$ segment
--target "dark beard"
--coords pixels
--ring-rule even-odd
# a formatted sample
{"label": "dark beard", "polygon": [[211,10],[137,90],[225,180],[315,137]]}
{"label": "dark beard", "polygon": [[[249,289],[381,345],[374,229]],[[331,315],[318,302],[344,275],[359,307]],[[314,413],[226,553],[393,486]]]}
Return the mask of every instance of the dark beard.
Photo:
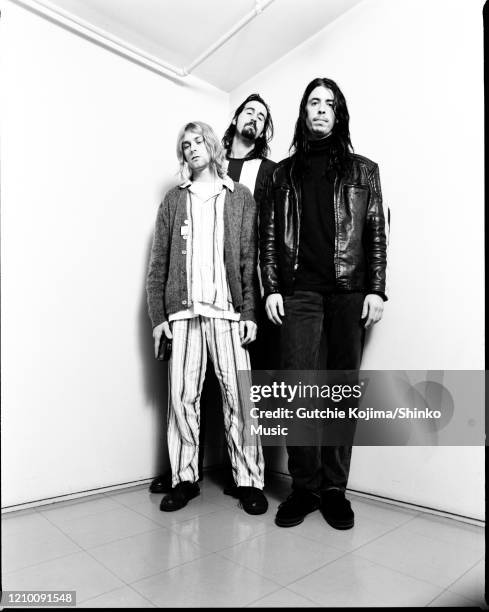
{"label": "dark beard", "polygon": [[241,133],[242,137],[247,139],[248,140],[255,140],[256,138],[256,133],[257,133],[255,128],[251,126],[245,126],[242,131]]}

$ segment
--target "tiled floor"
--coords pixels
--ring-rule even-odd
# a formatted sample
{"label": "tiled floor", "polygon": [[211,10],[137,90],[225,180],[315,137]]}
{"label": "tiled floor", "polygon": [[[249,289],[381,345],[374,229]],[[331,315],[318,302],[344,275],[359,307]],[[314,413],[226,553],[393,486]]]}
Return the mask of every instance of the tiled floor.
{"label": "tiled floor", "polygon": [[278,503],[288,494],[288,480],[277,478],[268,486],[269,512],[257,517],[246,515],[233,498],[223,495],[219,475],[211,474],[201,484],[202,494],[177,513],[164,513],[159,510],[160,495],[150,494],[146,485],[134,488],[2,515],[3,590],[76,590],[78,607],[187,607],[227,606],[274,607],[391,606],[483,606],[484,564],[484,537],[482,528],[349,495],[356,515],[356,526],[350,531],[336,531],[326,524],[319,512],[309,515],[301,526],[288,529],[276,528],[273,520]]}

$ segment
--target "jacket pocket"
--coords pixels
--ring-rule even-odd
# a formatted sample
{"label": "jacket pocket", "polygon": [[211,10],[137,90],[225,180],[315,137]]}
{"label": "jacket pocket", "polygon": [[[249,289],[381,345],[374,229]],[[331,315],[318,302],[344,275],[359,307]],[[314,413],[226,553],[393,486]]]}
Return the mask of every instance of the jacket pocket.
{"label": "jacket pocket", "polygon": [[355,212],[360,211],[365,212],[368,204],[370,192],[368,186],[356,184],[344,184],[344,194],[346,207],[348,211]]}

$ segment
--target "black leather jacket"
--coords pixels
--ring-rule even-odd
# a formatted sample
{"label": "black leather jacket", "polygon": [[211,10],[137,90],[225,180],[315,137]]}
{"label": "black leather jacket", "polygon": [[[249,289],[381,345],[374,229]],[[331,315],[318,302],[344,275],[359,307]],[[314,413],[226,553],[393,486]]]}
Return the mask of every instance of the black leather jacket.
{"label": "black leather jacket", "polygon": [[[334,262],[336,273],[336,286],[339,291],[362,291],[380,294],[385,300],[386,252],[386,230],[378,166],[367,158],[353,154],[352,169],[346,177],[336,178],[334,188],[334,204],[336,227]],[[289,295],[293,292],[294,274],[298,266],[299,242],[301,219],[301,190],[291,176],[292,155],[278,164],[268,185],[267,193],[260,210],[260,255],[261,275],[265,296],[274,293]]]}

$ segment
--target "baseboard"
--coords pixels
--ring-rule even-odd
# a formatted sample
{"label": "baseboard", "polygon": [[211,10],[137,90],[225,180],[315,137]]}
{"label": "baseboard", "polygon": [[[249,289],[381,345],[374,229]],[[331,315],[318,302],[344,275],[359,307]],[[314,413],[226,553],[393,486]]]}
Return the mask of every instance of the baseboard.
{"label": "baseboard", "polygon": [[[51,504],[59,502],[74,500],[110,492],[147,484],[149,485],[155,476],[153,477],[130,482],[120,483],[114,485],[81,491],[70,494],[55,496],[47,498],[39,499],[28,502],[2,507],[1,512],[4,514]],[[204,473],[222,470],[221,465],[212,465],[203,468]]]}
{"label": "baseboard", "polygon": [[[26,503],[6,507],[2,509],[2,514],[38,507],[63,501],[74,500],[142,485],[149,484],[154,477],[150,478],[134,481],[78,492],[71,494],[36,500]],[[353,495],[377,501],[399,507],[414,510],[428,514],[439,516],[474,525],[484,527],[485,521],[474,518],[420,505],[410,503],[392,498],[385,497],[368,492],[351,489],[346,489]],[[280,478],[289,481],[291,480],[290,475],[278,471],[270,470],[266,470],[267,475]],[[216,465],[204,467],[204,473],[216,472],[222,470],[222,466]]]}
{"label": "baseboard", "polygon": [[[428,514],[447,518],[481,527],[485,527],[485,521],[471,517],[448,512],[442,510],[421,505],[415,504],[392,498],[381,496],[370,492],[347,488],[347,491],[355,496],[366,498],[402,508],[414,510]],[[291,479],[290,475],[282,472],[267,470],[267,473],[271,475],[278,476],[286,480],[290,481]]]}

